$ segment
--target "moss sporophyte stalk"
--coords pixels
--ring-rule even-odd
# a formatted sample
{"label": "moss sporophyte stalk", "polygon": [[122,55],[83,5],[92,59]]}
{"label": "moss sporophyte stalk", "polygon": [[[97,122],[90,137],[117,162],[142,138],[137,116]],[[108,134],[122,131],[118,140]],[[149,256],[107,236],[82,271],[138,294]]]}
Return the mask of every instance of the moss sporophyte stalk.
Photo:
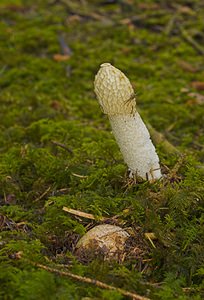
{"label": "moss sporophyte stalk", "polygon": [[149,181],[153,181],[161,178],[162,176],[159,163],[159,159],[154,146],[152,142],[148,131],[139,114],[136,109],[136,103],[134,91],[128,78],[118,69],[113,66],[109,63],[103,63],[100,68],[95,78],[95,92],[102,109],[104,113],[108,115],[111,125],[113,133],[123,155],[124,159],[128,166],[130,171],[130,176],[137,176]]}

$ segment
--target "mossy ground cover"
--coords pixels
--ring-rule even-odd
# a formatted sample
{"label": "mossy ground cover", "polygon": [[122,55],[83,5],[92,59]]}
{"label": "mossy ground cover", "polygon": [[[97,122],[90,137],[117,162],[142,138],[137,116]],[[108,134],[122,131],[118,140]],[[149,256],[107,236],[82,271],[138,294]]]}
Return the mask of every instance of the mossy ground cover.
{"label": "mossy ground cover", "polygon": [[[202,1],[80,1],[0,0],[0,105],[0,170],[1,238],[0,299],[127,299],[117,290],[113,291],[77,281],[34,265],[39,264],[62,271],[68,271],[80,276],[99,280],[116,287],[154,299],[204,299],[204,173],[203,169],[204,155],[204,69],[202,47],[204,43],[204,6]],[[156,145],[165,177],[163,181],[151,184],[146,182],[135,184],[129,182],[126,173],[127,169],[112,134],[108,120],[101,112],[93,91],[94,76],[102,62],[111,62],[129,77],[137,92],[137,102],[144,120],[149,123],[180,151],[174,156],[160,144]],[[108,262],[99,257],[90,262],[80,261],[74,253],[76,242],[90,228],[100,223],[103,215],[107,223],[120,225],[132,231],[133,252],[120,262]],[[63,211],[63,206],[95,215],[95,220],[77,217]],[[156,239],[148,241],[147,233],[153,233]]]}

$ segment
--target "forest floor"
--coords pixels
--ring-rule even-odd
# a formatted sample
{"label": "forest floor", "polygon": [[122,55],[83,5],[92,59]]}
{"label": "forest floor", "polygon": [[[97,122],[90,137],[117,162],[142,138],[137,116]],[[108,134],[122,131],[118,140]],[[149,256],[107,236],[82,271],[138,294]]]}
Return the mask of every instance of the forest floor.
{"label": "forest floor", "polygon": [[[204,2],[195,0],[161,1],[120,0],[116,1],[22,0],[0,0],[0,7],[0,206],[0,225],[1,229],[0,250],[0,299],[54,299],[100,299],[115,300],[124,299],[199,300],[204,299],[204,96]],[[126,166],[112,133],[108,119],[101,111],[93,91],[94,77],[102,62],[110,62],[126,74],[135,88],[137,96],[137,104],[145,123],[152,126],[151,132],[161,163],[164,179],[154,183],[142,182],[133,184],[128,179]],[[114,261],[108,261],[98,254],[90,260],[76,255],[76,246],[78,239],[97,224],[119,225],[130,233],[123,257]]]}

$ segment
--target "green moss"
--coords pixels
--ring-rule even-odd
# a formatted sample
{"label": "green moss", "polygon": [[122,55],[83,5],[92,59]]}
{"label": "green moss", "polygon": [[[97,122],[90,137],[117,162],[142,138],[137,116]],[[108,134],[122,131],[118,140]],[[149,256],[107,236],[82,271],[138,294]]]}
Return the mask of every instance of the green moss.
{"label": "green moss", "polygon": [[[0,78],[0,205],[0,224],[2,232],[0,241],[1,283],[0,298],[5,299],[91,299],[126,299],[120,292],[104,290],[38,268],[30,262],[41,263],[63,271],[69,270],[75,274],[101,280],[109,284],[155,299],[192,299],[199,300],[203,299],[204,229],[203,211],[204,203],[204,182],[203,161],[204,157],[203,104],[191,102],[192,93],[204,94],[191,86],[192,81],[203,81],[203,58],[190,43],[183,39],[178,29],[178,21],[199,44],[203,43],[203,24],[204,10],[200,1],[178,1],[181,11],[170,33],[166,35],[166,29],[177,9],[164,1],[146,1],[142,4],[137,1],[120,1],[111,5],[103,5],[97,1],[34,1],[2,0],[0,6],[0,55],[1,59]],[[100,64],[108,60],[126,73],[137,90],[137,102],[144,120],[149,122],[185,155],[184,159],[167,154],[160,145],[156,145],[167,177],[164,181],[151,184],[146,182],[133,185],[127,180],[125,164],[112,134],[108,119],[101,112],[93,92],[93,80]],[[74,250],[77,241],[89,228],[101,223],[101,217],[107,218],[106,223],[114,223],[133,230],[134,255],[132,251],[121,264],[102,261],[98,258],[89,263],[83,264],[76,259]],[[64,211],[63,206],[93,214],[96,220],[80,218]],[[59,41],[60,36],[72,51],[67,60],[56,58],[56,54],[63,54]],[[197,71],[191,72],[181,67],[181,60],[190,63]],[[144,234],[154,232],[155,240],[149,241]]]}

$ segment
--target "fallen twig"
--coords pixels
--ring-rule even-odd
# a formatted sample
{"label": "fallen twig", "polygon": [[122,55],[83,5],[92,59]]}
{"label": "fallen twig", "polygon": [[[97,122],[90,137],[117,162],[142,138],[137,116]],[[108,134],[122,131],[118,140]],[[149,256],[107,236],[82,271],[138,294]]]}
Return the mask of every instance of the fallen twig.
{"label": "fallen twig", "polygon": [[168,36],[170,35],[173,30],[175,23],[178,17],[178,14],[177,13],[175,14],[171,17],[164,30],[164,33]]}
{"label": "fallen twig", "polygon": [[167,154],[180,154],[179,150],[172,144],[166,139],[164,135],[156,130],[151,124],[147,123],[146,124],[146,125],[149,131],[154,144],[158,145],[159,144],[161,145],[164,150]]}
{"label": "fallen twig", "polygon": [[66,44],[64,36],[61,34],[58,36],[59,44],[60,44],[63,55],[71,56],[72,55],[72,51],[68,45]]}
{"label": "fallen twig", "polygon": [[34,202],[36,202],[40,200],[50,191],[51,187],[50,185],[40,196],[33,201]]}
{"label": "fallen twig", "polygon": [[104,217],[99,217],[97,218],[93,216],[95,215],[88,213],[87,213],[77,210],[66,207],[63,207],[63,211],[64,211],[77,216],[90,219],[92,220],[101,219],[99,220],[103,221],[107,219]]}
{"label": "fallen twig", "polygon": [[71,154],[73,154],[73,151],[65,145],[59,142],[51,140],[51,143],[62,148],[67,151]]}
{"label": "fallen twig", "polygon": [[153,241],[153,240],[157,239],[154,233],[153,232],[149,232],[144,234],[145,235],[145,239],[146,237],[150,242],[153,248],[157,248],[156,247]]}
{"label": "fallen twig", "polygon": [[1,69],[0,72],[0,76],[6,71],[7,67],[5,64]]}
{"label": "fallen twig", "polygon": [[72,175],[79,178],[84,179],[89,177],[86,175],[77,174],[72,172]]}
{"label": "fallen twig", "polygon": [[183,27],[179,25],[178,27],[180,31],[181,35],[185,41],[189,43],[199,54],[204,55],[204,48],[193,39],[189,34]]}
{"label": "fallen twig", "polygon": [[123,289],[112,286],[105,283],[101,281],[89,278],[90,277],[85,277],[77,275],[67,271],[61,271],[57,269],[46,266],[26,259],[26,261],[27,261],[34,266],[45,270],[52,273],[59,274],[57,275],[68,277],[83,283],[91,284],[103,289],[113,290],[123,295],[124,296],[130,297],[131,299],[138,300],[151,300],[148,298],[144,297],[132,292],[127,291]]}
{"label": "fallen twig", "polygon": [[[161,145],[161,146],[167,154],[181,154],[179,150],[172,144],[167,140],[163,134],[159,132],[149,123],[145,122],[146,125],[148,129],[152,140],[155,145]],[[141,110],[139,108],[138,111],[142,114]]]}

